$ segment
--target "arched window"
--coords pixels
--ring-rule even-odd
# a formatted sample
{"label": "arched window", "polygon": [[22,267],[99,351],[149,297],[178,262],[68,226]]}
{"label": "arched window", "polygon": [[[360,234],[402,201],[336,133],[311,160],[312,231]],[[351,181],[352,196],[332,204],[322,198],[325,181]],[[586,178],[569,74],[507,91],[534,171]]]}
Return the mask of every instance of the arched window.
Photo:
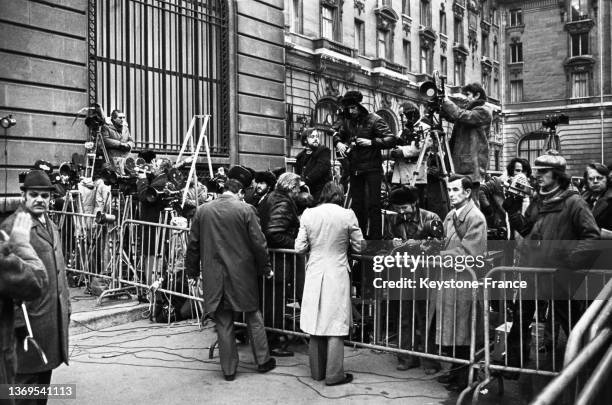
{"label": "arched window", "polygon": [[315,127],[323,129],[331,128],[332,125],[336,122],[338,118],[337,113],[339,106],[337,102],[333,99],[329,98],[323,98],[316,103],[315,110],[314,123]]}
{"label": "arched window", "polygon": [[380,110],[375,113],[377,114],[386,122],[389,127],[390,130],[393,135],[397,135],[398,131],[398,126],[396,121],[395,118],[392,113],[386,110]]}
{"label": "arched window", "polygon": [[[211,114],[207,133],[212,155],[229,155],[229,99],[228,8],[226,0],[182,1],[157,0],[153,2],[137,0],[115,0],[101,1],[89,0],[89,89],[90,101],[100,103],[109,114],[114,108],[124,111],[137,148],[149,148],[167,151],[179,151],[194,114]],[[200,134],[199,122],[194,129],[195,134]]]}
{"label": "arched window", "polygon": [[528,160],[529,163],[532,164],[538,156],[542,154],[546,141],[548,137],[548,133],[544,132],[533,132],[526,135],[519,141],[518,146],[518,157],[520,157]]}

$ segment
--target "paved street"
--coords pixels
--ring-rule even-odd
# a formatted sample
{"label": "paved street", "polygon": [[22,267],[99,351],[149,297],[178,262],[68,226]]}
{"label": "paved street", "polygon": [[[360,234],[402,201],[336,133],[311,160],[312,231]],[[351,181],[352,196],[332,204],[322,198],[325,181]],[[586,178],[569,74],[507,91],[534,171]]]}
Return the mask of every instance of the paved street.
{"label": "paved street", "polygon": [[[147,319],[126,324],[74,336],[71,345],[71,365],[61,367],[54,372],[53,383],[77,383],[77,404],[120,404],[225,403],[346,403],[350,403],[454,404],[457,398],[435,381],[435,377],[427,376],[419,369],[401,372],[395,370],[395,360],[392,355],[372,352],[371,350],[345,348],[346,369],[355,374],[355,382],[344,386],[328,387],[311,379],[307,365],[306,346],[296,346],[296,357],[278,359],[279,367],[267,374],[256,373],[249,346],[240,346],[241,365],[235,382],[223,381],[216,350],[214,359],[208,360],[209,347],[215,340],[214,329],[209,325],[200,330],[196,324],[183,322],[170,326],[150,323]],[[75,400],[54,400],[49,403],[75,405]],[[503,403],[499,397],[481,403]],[[517,403],[508,398],[503,398],[508,403]]]}
{"label": "paved street", "polygon": [[[395,361],[391,355],[374,353],[369,350],[346,348],[346,368],[355,374],[355,383],[337,387],[328,387],[311,379],[307,365],[306,346],[299,347],[295,357],[279,359],[279,367],[268,374],[255,373],[249,346],[240,346],[241,365],[235,382],[223,381],[216,351],[214,359],[208,361],[208,349],[215,339],[214,329],[209,326],[201,330],[195,325],[183,322],[169,327],[144,320],[99,331],[78,335],[72,339],[70,367],[62,366],[54,372],[53,383],[77,383],[77,404],[135,404],[204,403],[323,403],[339,400],[355,402],[419,404],[454,404],[447,391],[430,377],[417,370],[399,372],[395,370]],[[74,404],[73,400],[49,402]]]}

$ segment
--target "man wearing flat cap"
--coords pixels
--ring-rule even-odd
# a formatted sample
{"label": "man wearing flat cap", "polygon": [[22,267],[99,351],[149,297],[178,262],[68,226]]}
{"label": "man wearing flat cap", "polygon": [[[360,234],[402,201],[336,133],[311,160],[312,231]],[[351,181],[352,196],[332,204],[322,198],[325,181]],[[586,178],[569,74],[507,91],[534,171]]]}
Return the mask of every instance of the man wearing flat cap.
{"label": "man wearing flat cap", "polygon": [[[64,258],[62,252],[61,238],[57,227],[48,216],[48,212],[51,193],[55,188],[45,172],[37,170],[28,172],[21,188],[23,199],[22,205],[0,225],[1,229],[9,234],[19,214],[26,212],[33,218],[30,233],[30,243],[46,269],[48,284],[41,297],[26,303],[30,323],[34,337],[49,361],[44,363],[39,353],[31,347],[26,353],[20,340],[17,346],[17,374],[15,380],[17,384],[50,384],[52,371],[63,362],[68,364],[69,323],[71,310]],[[15,314],[15,327],[18,340],[27,337],[25,320],[20,309]]]}
{"label": "man wearing flat cap", "polygon": [[349,180],[350,193],[352,201],[351,207],[354,211],[364,235],[369,239],[374,240],[381,239],[382,234],[381,213],[381,207],[382,159],[381,150],[392,148],[395,143],[395,137],[384,120],[378,115],[374,113],[369,113],[361,103],[363,96],[359,91],[349,91],[341,98],[340,102],[344,110],[336,133],[334,137],[334,144],[339,154],[348,158]]}
{"label": "man wearing flat cap", "polygon": [[242,201],[243,191],[251,182],[251,173],[244,167],[234,167],[229,172],[223,193],[216,199],[198,207],[192,221],[185,263],[185,270],[192,284],[193,279],[201,275],[204,287],[205,312],[211,314],[215,321],[219,344],[220,362],[224,377],[228,381],[234,380],[239,361],[234,328],[233,312],[244,312],[249,333],[252,350],[259,372],[264,373],[273,369],[276,365],[275,360],[270,357],[266,333],[259,308],[258,275],[272,275],[266,240],[261,228],[255,209]]}
{"label": "man wearing flat cap", "polygon": [[[521,247],[521,266],[559,268],[554,276],[555,294],[560,294],[567,289],[569,278],[573,273],[570,269],[578,269],[587,267],[592,259],[594,261],[592,246],[589,242],[600,238],[600,230],[587,204],[571,184],[571,177],[566,172],[567,161],[557,151],[552,150],[536,159],[533,167],[539,190],[527,208],[525,214],[521,214],[522,198],[509,196],[502,205],[508,213],[511,225],[525,238]],[[519,308],[514,308],[516,321],[509,332],[508,365],[521,366],[520,345],[520,334],[522,334],[523,352],[523,364],[528,361],[531,334],[529,328],[535,308],[535,301],[522,300],[523,317],[519,317]],[[580,301],[571,301],[571,319],[568,311],[567,296],[565,301],[555,301],[555,317],[569,336],[569,327],[579,319],[582,309]],[[552,283],[540,283],[537,294],[542,299],[552,298]],[[529,286],[533,286],[535,280],[526,280]],[[572,279],[574,285],[579,285],[581,281]]]}

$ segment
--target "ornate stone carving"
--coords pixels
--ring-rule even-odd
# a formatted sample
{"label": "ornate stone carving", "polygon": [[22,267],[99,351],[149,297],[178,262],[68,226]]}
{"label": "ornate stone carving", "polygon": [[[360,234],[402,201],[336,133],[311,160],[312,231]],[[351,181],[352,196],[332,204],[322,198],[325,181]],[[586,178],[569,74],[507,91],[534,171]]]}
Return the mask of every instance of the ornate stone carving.
{"label": "ornate stone carving", "polygon": [[362,15],[361,14],[365,9],[365,0],[354,0],[354,6],[357,11],[358,11],[358,15]]}

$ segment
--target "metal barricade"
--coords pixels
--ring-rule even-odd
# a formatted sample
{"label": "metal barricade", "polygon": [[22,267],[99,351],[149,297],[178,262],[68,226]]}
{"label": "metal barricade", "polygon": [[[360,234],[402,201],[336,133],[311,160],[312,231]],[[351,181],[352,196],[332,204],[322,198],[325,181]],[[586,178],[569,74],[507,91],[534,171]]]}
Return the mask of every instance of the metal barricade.
{"label": "metal barricade", "polygon": [[[371,269],[372,256],[354,255],[350,257],[353,262],[351,275],[353,324],[346,344],[402,355],[411,355],[423,359],[452,363],[454,367],[466,367],[467,382],[471,385],[474,379],[473,368],[467,366],[474,364],[477,353],[477,342],[482,340],[481,328],[477,328],[477,319],[480,289],[471,287],[464,290],[465,294],[456,294],[453,288],[433,289],[421,296],[406,286],[406,290],[397,297],[390,293],[393,287],[389,284],[374,287]],[[271,280],[263,279],[261,289],[262,312],[266,329],[275,333],[308,337],[300,328],[300,306],[304,285],[304,277],[307,258],[287,249],[270,249],[271,261],[275,274]],[[459,278],[453,269],[445,272],[432,268],[422,277],[441,282],[460,279],[471,286],[478,283],[476,273],[467,267]],[[415,273],[406,272],[407,276],[418,282]]]}
{"label": "metal barricade", "polygon": [[[494,380],[498,381],[500,393],[503,393],[503,377],[516,377],[521,374],[539,375],[552,378],[558,375],[563,367],[562,332],[568,340],[567,346],[571,353],[576,351],[571,335],[574,329],[582,323],[585,330],[589,318],[580,319],[588,304],[598,296],[612,277],[612,270],[588,270],[565,273],[560,268],[512,267],[499,266],[489,271],[483,280],[485,284],[484,293],[484,360],[471,366],[482,373],[483,380],[474,387],[472,402],[476,403],[482,390]],[[523,287],[499,288],[497,297],[492,294],[496,282],[516,286],[525,283]],[[492,319],[492,308],[496,308],[499,315],[494,325]],[[491,330],[495,330],[496,336],[491,336]]]}
{"label": "metal barricade", "polygon": [[118,249],[120,233],[118,225],[113,223],[107,224],[96,224],[94,215],[90,214],[67,212],[49,211],[50,218],[58,225],[61,239],[62,250],[66,263],[66,271],[76,273],[85,278],[86,282],[90,282],[89,277],[96,277],[112,281],[114,264],[112,258]]}

